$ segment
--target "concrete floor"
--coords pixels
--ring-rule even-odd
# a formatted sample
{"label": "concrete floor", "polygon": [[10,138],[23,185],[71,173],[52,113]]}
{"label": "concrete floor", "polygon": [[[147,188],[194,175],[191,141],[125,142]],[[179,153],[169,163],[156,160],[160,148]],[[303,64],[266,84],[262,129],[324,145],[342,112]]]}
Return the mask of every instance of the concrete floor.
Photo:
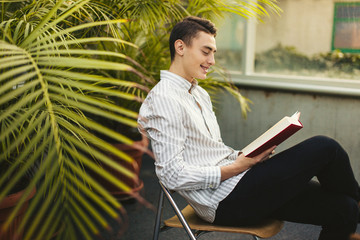
{"label": "concrete floor", "polygon": [[[123,204],[128,214],[128,227],[123,235],[112,236],[104,239],[113,240],[121,239],[126,240],[145,240],[152,239],[155,218],[156,214],[154,210],[147,208],[142,204],[132,201],[128,202],[124,202]],[[286,222],[280,233],[269,239],[272,240],[316,240],[319,234],[321,228],[317,226],[301,224],[298,224]],[[158,185],[157,178],[154,172],[153,160],[146,156],[144,156],[140,177],[144,182],[144,187],[141,194],[147,201],[155,206],[157,206],[158,197],[160,189]],[[200,239],[213,240],[218,239],[225,240],[233,240],[231,239],[242,240],[253,239],[252,236],[228,233],[214,233],[216,232],[203,235]],[[172,229],[160,234],[160,239],[183,240],[188,239],[184,230],[180,229]],[[165,219],[174,215],[170,205],[166,201],[165,206],[164,215]],[[181,208],[186,207],[186,202],[179,196],[173,195]],[[358,231],[360,234],[360,225],[358,225]]]}

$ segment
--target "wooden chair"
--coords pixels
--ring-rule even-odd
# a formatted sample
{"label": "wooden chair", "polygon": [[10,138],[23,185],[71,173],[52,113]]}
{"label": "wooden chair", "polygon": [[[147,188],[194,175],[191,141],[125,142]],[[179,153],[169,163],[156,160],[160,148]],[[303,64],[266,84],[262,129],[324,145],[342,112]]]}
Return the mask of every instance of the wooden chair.
{"label": "wooden chair", "polygon": [[[283,225],[283,221],[273,220],[268,220],[261,224],[252,226],[240,227],[234,227],[220,226],[209,223],[204,221],[197,216],[194,211],[192,207],[188,204],[181,212],[171,195],[171,193],[160,181],[160,187],[161,187],[154,231],[153,240],[158,240],[160,232],[162,232],[171,228],[184,228],[191,240],[196,240],[202,235],[208,232],[229,232],[234,233],[247,234],[252,235],[254,239],[267,238],[271,237],[275,235],[282,229]],[[171,218],[166,220],[161,223],[162,219],[162,211],[164,203],[164,195],[165,195],[176,214],[176,215]]]}

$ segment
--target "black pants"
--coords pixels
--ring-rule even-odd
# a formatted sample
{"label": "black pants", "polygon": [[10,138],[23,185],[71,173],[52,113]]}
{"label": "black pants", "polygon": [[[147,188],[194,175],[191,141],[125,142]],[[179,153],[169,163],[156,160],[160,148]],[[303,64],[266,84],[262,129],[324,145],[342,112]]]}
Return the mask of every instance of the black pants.
{"label": "black pants", "polygon": [[[324,136],[316,136],[274,156],[266,161],[256,165],[249,170],[240,181],[232,192],[220,203],[216,212],[215,223],[225,225],[240,225],[257,223],[265,218],[274,218],[287,221],[318,225],[323,226],[319,239],[324,240],[345,240],[356,230],[359,214],[358,202],[360,198],[359,186],[354,176],[347,154],[337,142]],[[315,175],[320,183],[311,181]]]}

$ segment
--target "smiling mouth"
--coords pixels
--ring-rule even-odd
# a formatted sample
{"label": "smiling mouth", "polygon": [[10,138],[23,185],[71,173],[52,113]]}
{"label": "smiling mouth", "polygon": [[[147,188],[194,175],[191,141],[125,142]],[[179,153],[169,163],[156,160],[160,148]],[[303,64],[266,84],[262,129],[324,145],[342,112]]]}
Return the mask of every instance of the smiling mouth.
{"label": "smiling mouth", "polygon": [[209,67],[204,67],[206,66],[201,65],[201,68],[207,73],[209,69]]}

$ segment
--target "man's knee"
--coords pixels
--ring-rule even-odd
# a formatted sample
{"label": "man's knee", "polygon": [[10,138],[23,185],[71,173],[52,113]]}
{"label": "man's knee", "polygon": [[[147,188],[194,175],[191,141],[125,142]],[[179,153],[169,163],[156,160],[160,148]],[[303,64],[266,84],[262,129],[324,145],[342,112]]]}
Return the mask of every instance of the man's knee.
{"label": "man's knee", "polygon": [[330,147],[328,148],[340,147],[340,145],[335,139],[322,135],[319,135],[315,136],[311,138],[310,137],[311,141],[317,142],[315,143],[320,143],[325,146]]}
{"label": "man's knee", "polygon": [[330,157],[338,156],[338,157],[342,158],[346,158],[348,157],[347,154],[339,142],[338,142],[334,139],[326,136],[320,135],[310,138],[309,140],[312,141],[314,146],[317,146],[318,152],[322,154],[326,154]]}

